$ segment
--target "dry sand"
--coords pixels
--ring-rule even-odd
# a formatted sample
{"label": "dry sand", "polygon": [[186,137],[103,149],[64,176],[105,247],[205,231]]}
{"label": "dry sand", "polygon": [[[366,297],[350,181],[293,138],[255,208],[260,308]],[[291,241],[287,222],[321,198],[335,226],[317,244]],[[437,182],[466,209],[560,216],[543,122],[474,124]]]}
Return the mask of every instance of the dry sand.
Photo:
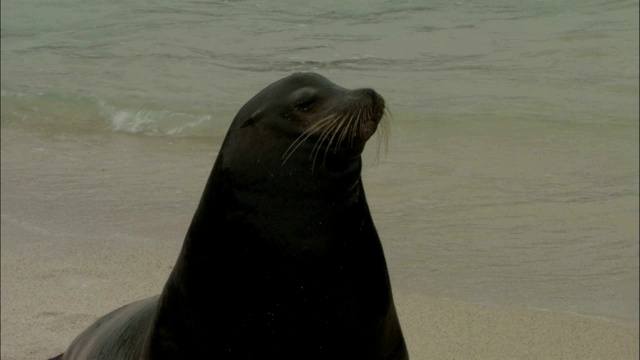
{"label": "dry sand", "polygon": [[[38,229],[25,223],[17,223],[3,215],[2,222],[2,359],[44,359],[62,352],[75,336],[99,316],[126,303],[159,292],[177,253],[180,244],[164,245],[148,239],[112,239],[95,249],[81,249],[68,242],[61,246],[44,241],[52,235],[38,233]],[[517,309],[488,307],[416,295],[396,293],[395,298],[412,359],[638,359],[638,328],[575,315]],[[28,234],[21,243],[3,241]]]}

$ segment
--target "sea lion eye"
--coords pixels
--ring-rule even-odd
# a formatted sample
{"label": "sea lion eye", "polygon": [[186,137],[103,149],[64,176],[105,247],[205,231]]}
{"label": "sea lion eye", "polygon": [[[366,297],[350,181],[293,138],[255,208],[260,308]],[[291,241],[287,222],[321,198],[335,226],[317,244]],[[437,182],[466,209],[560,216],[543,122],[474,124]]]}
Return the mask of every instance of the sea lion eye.
{"label": "sea lion eye", "polygon": [[297,102],[295,106],[297,110],[305,112],[311,110],[311,109],[316,102],[317,101],[317,97],[316,96],[312,96]]}
{"label": "sea lion eye", "polygon": [[305,112],[310,111],[314,107],[317,102],[319,98],[318,93],[318,89],[311,87],[303,87],[296,90],[291,94],[290,100],[290,104],[292,104],[293,109],[298,111]]}

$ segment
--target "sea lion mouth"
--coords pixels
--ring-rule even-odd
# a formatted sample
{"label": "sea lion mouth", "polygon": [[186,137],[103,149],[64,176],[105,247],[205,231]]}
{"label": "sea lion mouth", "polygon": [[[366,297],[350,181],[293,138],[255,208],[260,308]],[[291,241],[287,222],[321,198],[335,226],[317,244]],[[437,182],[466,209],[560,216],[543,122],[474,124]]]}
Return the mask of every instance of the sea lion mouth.
{"label": "sea lion mouth", "polygon": [[[346,158],[354,158],[360,156],[366,143],[376,131],[380,123],[386,125],[386,106],[383,98],[372,89],[360,89],[354,91],[342,98],[339,103],[318,114],[317,120],[312,122],[310,126],[294,140],[282,156],[283,164],[307,141],[314,142],[309,155],[313,169],[321,153],[323,165],[329,155],[338,156]],[[386,138],[388,131],[387,126],[382,126],[381,136]]]}

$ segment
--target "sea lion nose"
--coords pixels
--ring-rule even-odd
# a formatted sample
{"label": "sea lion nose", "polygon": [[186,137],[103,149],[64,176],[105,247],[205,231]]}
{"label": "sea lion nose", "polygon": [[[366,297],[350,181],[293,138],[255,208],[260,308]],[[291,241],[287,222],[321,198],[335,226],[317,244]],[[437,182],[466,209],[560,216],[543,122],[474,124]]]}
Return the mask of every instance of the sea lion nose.
{"label": "sea lion nose", "polygon": [[373,89],[369,88],[363,88],[365,89],[361,89],[360,91],[371,98],[375,103],[379,97],[379,96]]}
{"label": "sea lion nose", "polygon": [[370,88],[364,88],[356,90],[358,93],[362,94],[370,99],[372,105],[382,107],[384,107],[384,99],[374,90]]}

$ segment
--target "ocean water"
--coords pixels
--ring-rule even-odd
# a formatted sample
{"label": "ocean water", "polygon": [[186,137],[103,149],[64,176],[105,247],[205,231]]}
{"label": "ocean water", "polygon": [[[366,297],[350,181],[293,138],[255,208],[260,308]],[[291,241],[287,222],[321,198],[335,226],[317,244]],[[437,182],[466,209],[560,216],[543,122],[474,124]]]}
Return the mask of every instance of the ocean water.
{"label": "ocean water", "polygon": [[[1,93],[3,221],[20,222],[33,211],[4,204],[38,195],[62,205],[69,198],[94,206],[126,208],[126,221],[107,211],[101,219],[83,219],[86,208],[37,209],[47,221],[38,225],[39,232],[56,231],[58,216],[69,226],[89,227],[98,223],[118,225],[123,236],[135,233],[136,216],[178,218],[187,225],[228,125],[241,105],[267,84],[296,71],[317,71],[346,88],[372,87],[384,96],[393,115],[388,152],[376,160],[375,145],[367,146],[363,176],[372,213],[383,242],[395,292],[412,292],[476,303],[578,313],[632,323],[638,322],[638,200],[639,173],[638,1],[584,0],[518,2],[502,0],[432,1],[152,1],[2,0],[1,4]],[[62,184],[58,194],[40,194],[28,176],[5,164],[32,162],[36,153],[74,160],[91,154],[90,166],[61,168],[46,181]],[[97,183],[82,180],[120,161],[135,162],[145,176],[121,175],[116,198],[95,198]],[[177,163],[198,165],[180,167],[194,195],[180,206],[159,209],[161,203],[131,201],[131,194],[180,203],[182,190],[173,182]],[[128,144],[126,159],[115,144]],[[154,229],[146,227],[146,236],[153,236]]]}

